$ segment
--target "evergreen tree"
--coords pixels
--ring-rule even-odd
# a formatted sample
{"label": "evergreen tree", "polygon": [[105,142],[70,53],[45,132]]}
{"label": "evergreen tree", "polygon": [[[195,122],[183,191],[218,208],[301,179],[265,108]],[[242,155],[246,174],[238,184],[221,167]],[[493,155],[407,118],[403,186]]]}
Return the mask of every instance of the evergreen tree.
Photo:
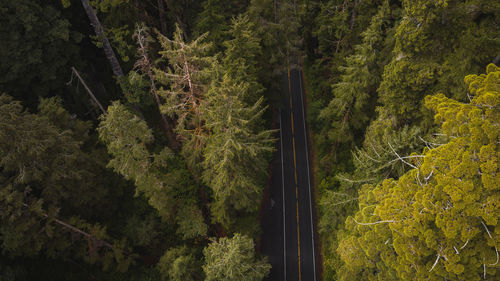
{"label": "evergreen tree", "polygon": [[387,23],[390,12],[389,2],[385,1],[379,9],[378,13],[372,18],[370,26],[362,33],[363,39],[363,43],[354,47],[355,53],[346,59],[346,67],[341,67],[343,74],[340,82],[332,86],[334,97],[326,108],[322,110],[320,117],[331,122],[331,127],[329,137],[334,142],[352,142],[361,140],[359,136],[361,132],[365,129],[374,112],[376,97],[376,90],[381,74],[381,69],[380,62],[383,62],[387,54],[381,53],[382,46],[387,28]]}
{"label": "evergreen tree", "polygon": [[[181,227],[182,234],[189,238],[206,235],[207,227],[204,223],[202,215],[196,205],[196,193],[197,187],[191,178],[189,172],[183,167],[183,163],[167,146],[156,153],[151,153],[146,145],[153,143],[153,135],[145,122],[133,114],[117,101],[108,110],[107,115],[103,116],[98,130],[100,139],[107,145],[108,151],[113,157],[108,165],[126,178],[134,181],[138,193],[143,193],[149,201],[150,205],[157,209],[161,216],[166,219],[174,216],[175,220]],[[185,227],[186,223],[192,227]]]}
{"label": "evergreen tree", "polygon": [[203,280],[203,272],[201,272],[201,262],[189,248],[185,246],[181,246],[167,250],[165,254],[161,258],[157,265],[164,279],[174,281],[192,281]]}
{"label": "evergreen tree", "polygon": [[221,281],[257,281],[261,280],[269,273],[270,265],[266,263],[266,259],[258,259],[255,255],[253,240],[240,234],[236,234],[231,238],[220,238],[218,241],[214,240],[204,249],[205,263],[203,269],[206,275],[205,281],[210,281],[214,280]]}
{"label": "evergreen tree", "polygon": [[260,77],[262,70],[258,60],[262,58],[262,52],[261,41],[257,33],[256,25],[250,19],[248,15],[241,15],[233,20],[229,33],[232,38],[224,42],[225,50],[222,62],[224,66],[226,74],[236,83],[246,83],[249,85],[247,91],[243,96],[244,101],[250,104],[258,100],[261,96],[264,90]]}
{"label": "evergreen tree", "polygon": [[203,147],[203,137],[206,133],[203,127],[203,123],[200,113],[200,106],[202,102],[210,76],[210,67],[214,64],[215,58],[207,55],[212,45],[205,42],[206,34],[188,43],[184,41],[182,30],[178,26],[172,40],[159,34],[159,39],[163,49],[160,54],[172,67],[165,70],[158,68],[154,69],[157,81],[161,84],[158,93],[165,101],[160,108],[161,112],[175,119],[177,123],[175,130],[183,143],[183,151],[189,165],[193,167],[200,161],[200,154]]}
{"label": "evergreen tree", "polygon": [[32,106],[38,102],[38,96],[47,96],[50,92],[57,93],[68,77],[70,72],[68,62],[76,60],[79,49],[77,45],[82,40],[82,34],[71,30],[69,21],[63,18],[57,7],[58,1],[41,1],[25,0],[16,1],[0,0],[0,9],[2,16],[0,20],[0,57],[2,61],[0,65],[0,92],[8,92],[16,98],[25,100]]}
{"label": "evergreen tree", "polygon": [[500,51],[500,44],[494,35],[498,32],[494,15],[498,13],[498,4],[490,1],[477,1],[472,4],[459,1],[434,1],[421,0],[417,1],[403,1],[404,14],[395,34],[396,40],[391,62],[385,67],[382,81],[378,90],[380,99],[384,109],[396,118],[397,124],[415,124],[423,120],[425,116],[422,106],[424,96],[429,92],[448,91],[454,94],[454,98],[463,101],[467,100],[465,94],[466,90],[462,82],[462,77],[471,72],[479,73],[482,67],[493,60]]}
{"label": "evergreen tree", "polygon": [[262,130],[259,125],[263,111],[261,99],[251,106],[247,106],[242,100],[248,89],[248,83],[236,83],[225,74],[220,81],[213,81],[207,95],[207,102],[204,108],[205,126],[210,132],[203,154],[204,158],[203,165],[204,169],[203,176],[204,181],[213,189],[215,201],[212,210],[216,221],[222,222],[226,225],[230,225],[235,216],[228,212],[232,210],[243,210],[255,212],[258,208],[264,181],[265,171],[267,165],[266,152],[272,151],[272,131]]}
{"label": "evergreen tree", "polygon": [[[75,211],[101,203],[99,194],[93,194],[93,185],[97,183],[97,187],[103,187],[93,178],[99,176],[91,167],[92,163],[81,150],[82,138],[86,138],[88,124],[66,118],[67,114],[54,99],[42,101],[40,114],[31,114],[23,110],[21,104],[3,93],[0,97],[0,177],[1,219],[0,236],[3,250],[11,256],[32,256],[42,253],[50,257],[65,258],[78,257],[92,263],[99,262],[107,268],[115,260],[119,270],[125,270],[130,262],[130,257],[125,255],[124,245],[120,242],[111,243],[104,227],[99,224],[92,224],[82,219],[80,214]],[[63,118],[58,121],[63,121],[59,127],[51,123],[50,118],[58,115]],[[74,125],[75,131],[63,126]]]}
{"label": "evergreen tree", "polygon": [[207,40],[213,44],[214,44],[216,51],[221,51],[222,47],[222,43],[228,39],[229,32],[231,24],[231,18],[236,16],[243,11],[247,4],[248,0],[206,0],[201,3],[203,9],[198,16],[198,21],[196,25],[196,33],[200,35],[208,32]]}
{"label": "evergreen tree", "polygon": [[397,180],[389,179],[374,187],[367,184],[360,193],[359,204],[360,210],[346,221],[348,232],[343,236],[338,250],[345,264],[341,269],[342,280],[367,279],[397,279],[406,280],[414,278],[432,280],[479,280],[497,276],[498,258],[498,220],[500,213],[496,205],[499,199],[498,182],[499,129],[500,69],[491,63],[485,75],[470,75],[465,78],[472,96],[471,102],[467,104],[447,98],[442,94],[426,97],[426,106],[436,112],[435,119],[441,126],[442,133],[448,137],[448,143],[434,145],[424,149],[423,155],[414,155],[399,159],[414,168]]}

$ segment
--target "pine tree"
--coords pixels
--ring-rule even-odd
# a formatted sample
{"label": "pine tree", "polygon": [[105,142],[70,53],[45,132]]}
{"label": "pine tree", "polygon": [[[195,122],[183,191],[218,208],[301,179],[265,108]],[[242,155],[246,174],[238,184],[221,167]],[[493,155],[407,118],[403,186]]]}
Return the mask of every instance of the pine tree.
{"label": "pine tree", "polygon": [[18,99],[22,99],[35,109],[39,96],[46,97],[50,94],[59,93],[70,73],[68,62],[76,63],[79,61],[77,55],[80,49],[77,45],[82,40],[82,34],[71,30],[69,21],[63,17],[57,7],[58,1],[39,1],[29,0],[11,1],[1,0],[0,5],[2,16],[0,20],[0,56],[2,60],[0,67],[0,92],[6,92]]}
{"label": "pine tree", "polygon": [[269,273],[270,265],[266,263],[266,259],[258,259],[255,255],[254,244],[252,239],[236,233],[232,238],[220,238],[218,241],[214,240],[204,249],[205,263],[203,269],[206,275],[205,281],[210,281],[214,280],[221,281],[260,281]]}
{"label": "pine tree", "polygon": [[229,211],[234,210],[257,211],[267,164],[266,153],[272,150],[272,131],[262,130],[259,123],[265,108],[262,107],[262,98],[251,106],[247,106],[242,100],[249,87],[249,83],[235,83],[228,75],[224,75],[221,81],[213,81],[207,95],[207,102],[203,109],[206,127],[210,132],[203,154],[204,158],[203,165],[204,169],[203,176],[205,183],[211,187],[214,192],[215,201],[212,210],[216,221],[223,222],[227,227],[235,217]]}
{"label": "pine tree", "polygon": [[372,18],[370,26],[362,33],[363,43],[354,47],[355,53],[346,59],[346,66],[341,68],[343,74],[340,82],[332,86],[334,97],[326,108],[321,111],[320,118],[326,119],[331,122],[331,127],[329,137],[334,142],[351,142],[362,138],[353,138],[366,128],[370,119],[374,113],[376,97],[376,89],[380,79],[381,73],[380,61],[384,60],[384,54],[380,54],[381,46],[384,42],[387,22],[390,12],[389,2],[385,1],[379,9],[378,13]]}
{"label": "pine tree", "polygon": [[228,38],[231,25],[231,18],[236,16],[243,11],[247,4],[247,0],[206,0],[201,3],[203,9],[198,16],[195,31],[199,35],[207,33],[207,40],[213,44],[215,48],[215,51],[222,51],[222,43],[226,41]]}
{"label": "pine tree", "polygon": [[385,67],[382,81],[378,90],[383,109],[395,118],[398,125],[427,122],[425,111],[423,107],[423,98],[430,92],[449,91],[456,100],[466,101],[466,90],[461,79],[470,72],[479,73],[482,67],[493,60],[500,51],[500,45],[489,40],[498,32],[494,19],[498,9],[498,4],[490,1],[479,1],[473,4],[457,1],[436,1],[420,0],[418,1],[403,1],[403,17],[395,32],[396,39],[391,62]]}
{"label": "pine tree", "polygon": [[244,82],[248,84],[247,92],[242,97],[245,101],[251,104],[258,100],[261,96],[264,90],[260,77],[263,73],[259,61],[262,56],[262,52],[261,41],[257,32],[257,28],[247,15],[241,15],[232,20],[232,24],[229,33],[231,38],[224,42],[225,49],[224,56],[222,63],[225,69],[225,73],[236,83],[240,83]]}
{"label": "pine tree", "polygon": [[102,188],[101,183],[95,179],[98,175],[91,165],[99,164],[90,160],[80,148],[89,128],[89,124],[69,118],[69,114],[61,108],[58,99],[42,100],[40,107],[40,114],[31,114],[23,110],[21,104],[3,93],[0,97],[0,211],[0,228],[2,248],[9,256],[33,256],[41,253],[51,257],[77,257],[92,263],[99,262],[108,268],[114,261],[119,270],[125,270],[130,262],[130,257],[125,254],[124,244],[118,241],[108,242],[109,238],[104,227],[99,224],[93,224],[81,218],[85,213],[78,213],[84,206],[88,208],[100,203],[102,194],[93,193],[93,188]]}
{"label": "pine tree", "polygon": [[200,115],[200,106],[203,100],[207,85],[211,74],[209,68],[214,64],[215,58],[207,55],[212,45],[205,42],[206,34],[188,43],[184,41],[182,30],[177,26],[176,31],[172,40],[159,34],[159,39],[163,49],[159,54],[173,67],[166,70],[154,68],[156,79],[161,85],[157,92],[165,101],[160,108],[161,112],[175,119],[177,123],[175,130],[180,137],[183,144],[183,152],[190,166],[194,166],[199,162],[201,149],[203,148],[203,137],[206,133],[203,127],[203,122]]}
{"label": "pine tree", "polygon": [[[107,145],[108,151],[113,157],[108,165],[126,178],[135,182],[137,193],[143,193],[149,201],[150,205],[157,209],[161,216],[166,219],[174,216],[175,220],[180,226],[181,234],[188,238],[192,238],[205,235],[207,230],[201,213],[197,207],[196,192],[197,186],[193,181],[188,171],[183,166],[183,162],[167,146],[156,153],[151,153],[146,145],[153,143],[153,136],[145,121],[138,118],[119,102],[115,102],[108,109],[107,115],[103,115],[98,131],[100,139]],[[191,228],[186,226],[191,224]]]}
{"label": "pine tree", "polygon": [[201,264],[200,260],[196,256],[194,252],[185,246],[178,247],[167,250],[158,263],[157,266],[164,279],[174,281],[192,281],[203,280],[203,272],[201,272]]}

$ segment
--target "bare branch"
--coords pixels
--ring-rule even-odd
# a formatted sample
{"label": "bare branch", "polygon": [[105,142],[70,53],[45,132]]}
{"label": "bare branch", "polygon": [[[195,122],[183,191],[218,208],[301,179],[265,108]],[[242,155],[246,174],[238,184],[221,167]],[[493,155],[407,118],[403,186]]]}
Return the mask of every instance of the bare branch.
{"label": "bare branch", "polygon": [[433,174],[433,170],[431,170],[430,174],[426,177],[425,178],[426,183],[432,175]]}
{"label": "bare branch", "polygon": [[469,238],[465,243],[460,249],[461,251],[464,247],[465,248],[469,241]]}
{"label": "bare branch", "polygon": [[360,180],[352,180],[348,178],[343,177],[339,175],[337,175],[337,177],[340,181],[341,180],[351,183],[358,183],[369,182],[375,180],[375,178],[372,178]]}
{"label": "bare branch", "polygon": [[[71,67],[72,73],[77,76],[77,77],[80,81],[93,101],[96,103],[103,114],[106,114],[106,112],[104,108],[89,88],[85,82],[79,74],[75,67]],[[72,79],[71,80],[69,83],[71,83]]]}
{"label": "bare branch", "polygon": [[393,223],[396,221],[392,220],[388,220],[380,221],[369,223],[362,223],[355,221],[357,220],[353,218],[354,222],[358,223],[357,224],[366,226],[379,224],[382,223]]}
{"label": "bare branch", "polygon": [[[488,264],[488,266],[494,266],[498,264],[500,258],[497,247],[496,246],[495,244],[496,257],[497,257],[496,262],[492,264]],[[494,239],[493,238],[485,223],[481,220],[481,222],[485,229],[487,233],[490,238],[490,239]]]}
{"label": "bare branch", "polygon": [[487,227],[481,219],[481,222],[485,229],[487,233],[491,240],[492,239],[493,239],[490,232],[489,231]]}
{"label": "bare branch", "polygon": [[432,271],[437,264],[441,256],[439,255],[441,254],[437,254],[437,256],[436,260],[433,265],[429,271],[430,273]]}
{"label": "bare branch", "polygon": [[417,167],[411,164],[406,161],[397,153],[389,142],[388,141],[388,145],[389,145],[391,149],[398,158],[400,160],[404,163],[415,169],[417,169]]}
{"label": "bare branch", "polygon": [[[74,226],[67,223],[56,218],[53,218],[54,222],[74,232],[78,233],[82,235],[88,239],[91,239],[97,241],[102,245],[107,247],[108,248],[113,249],[113,248],[112,244],[104,240],[100,240],[95,238],[92,234],[86,232]],[[42,216],[46,218],[49,218],[48,214],[42,212]],[[29,205],[23,202],[23,206],[28,207],[29,207]]]}

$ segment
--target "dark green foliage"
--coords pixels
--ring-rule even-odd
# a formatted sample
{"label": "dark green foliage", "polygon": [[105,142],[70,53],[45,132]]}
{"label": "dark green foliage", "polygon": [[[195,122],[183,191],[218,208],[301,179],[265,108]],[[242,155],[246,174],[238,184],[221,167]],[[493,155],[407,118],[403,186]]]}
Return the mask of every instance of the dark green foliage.
{"label": "dark green foliage", "polygon": [[[298,68],[304,60],[308,126],[313,130],[311,144],[320,217],[318,224],[324,262],[323,280],[474,279],[496,277],[497,211],[498,125],[497,66],[488,65],[487,75],[462,77],[470,73],[480,73],[487,63],[500,61],[500,2],[488,0],[362,0],[202,0],[89,0],[110,43],[105,53],[116,52],[124,74],[114,79],[101,44],[80,1],[58,0],[0,0],[0,93],[8,92],[0,97],[0,280],[261,280],[270,268],[253,250],[259,234],[259,210],[273,146],[271,114],[280,98],[280,77],[288,67]],[[65,90],[67,80],[71,80],[71,66],[77,67],[93,95],[108,109],[99,119],[80,80]],[[426,94],[443,93],[424,100]],[[452,248],[467,242],[463,249]]]}
{"label": "dark green foliage", "polygon": [[229,31],[231,26],[231,18],[236,16],[243,11],[247,4],[248,0],[206,0],[202,2],[202,11],[198,16],[198,21],[196,25],[196,33],[199,35],[206,33],[208,33],[207,39],[216,46],[217,51],[221,51],[221,43],[227,40],[229,35]]}
{"label": "dark green foliage", "polygon": [[360,137],[361,133],[366,127],[374,112],[377,94],[376,89],[380,79],[382,67],[387,53],[382,51],[385,37],[388,27],[388,22],[390,14],[390,8],[387,0],[380,8],[378,12],[372,19],[370,26],[362,34],[363,40],[362,44],[354,47],[355,51],[353,55],[349,56],[346,60],[347,66],[340,68],[343,74],[340,82],[332,86],[334,96],[327,108],[322,111],[320,117],[333,123],[329,137],[333,142],[344,142],[359,143],[362,138]]}
{"label": "dark green foliage", "polygon": [[[8,91],[36,113],[25,111],[20,103],[5,95],[0,96],[0,231],[2,279],[77,280],[89,279],[108,280],[202,280],[202,250],[210,236],[239,231],[256,238],[259,232],[258,212],[273,140],[263,117],[267,107],[263,96],[275,77],[276,56],[272,50],[279,42],[272,33],[280,29],[271,23],[272,1],[179,1],[97,0],[89,1],[102,25],[102,30],[119,58],[125,74],[114,81],[103,52],[93,47],[92,42],[100,48],[104,38],[92,36],[95,32],[80,1],[54,0],[41,1],[23,0],[1,2],[0,53],[0,91]],[[90,99],[99,101],[109,109],[98,118],[89,104]],[[71,66],[76,66],[89,88],[82,89],[82,80],[71,79]],[[61,91],[68,80],[75,92]],[[261,279],[269,269],[263,265],[263,270],[255,276]],[[253,253],[253,241],[247,238],[251,247],[243,251]],[[133,36],[136,26],[145,33]],[[148,30],[160,39],[154,40]],[[133,64],[134,54],[139,59]],[[94,122],[80,120],[92,118]]]}
{"label": "dark green foliage", "polygon": [[71,30],[69,21],[62,17],[59,8],[60,0],[46,1],[22,0],[17,1],[1,0],[0,5],[0,42],[2,42],[0,46],[0,92],[7,92],[17,98],[22,98],[26,100],[32,105],[36,103],[39,96],[46,96],[52,91],[61,89],[69,77],[70,71],[68,64],[70,60],[74,61],[79,50],[78,44],[82,38],[82,34]]}
{"label": "dark green foliage", "polygon": [[462,77],[471,72],[478,73],[482,67],[495,58],[500,51],[500,45],[498,39],[494,34],[498,34],[498,14],[499,8],[497,3],[489,1],[473,1],[469,2],[453,1],[436,2],[423,0],[421,1],[403,1],[404,16],[396,31],[396,42],[392,60],[385,68],[382,82],[379,89],[380,99],[385,109],[397,119],[398,124],[412,123],[421,120],[423,114],[420,109],[424,95],[438,91],[453,93],[458,100],[466,100],[465,87],[462,81]]}
{"label": "dark green foliage", "polygon": [[[104,240],[109,239],[104,226],[89,223],[74,215],[68,215],[82,209],[82,205],[91,206],[102,199],[103,194],[95,193],[91,184],[95,184],[100,181],[92,179],[99,175],[92,168],[92,159],[87,158],[80,148],[89,126],[81,121],[68,119],[69,114],[62,109],[57,99],[45,100],[40,104],[41,114],[37,115],[26,112],[19,103],[5,94],[0,96],[0,162],[2,183],[0,189],[2,205],[0,217],[2,222],[1,233],[2,248],[12,256],[26,255],[33,256],[42,252],[51,257],[67,257],[76,256],[92,262],[100,261],[107,268],[113,259],[117,261],[119,269],[126,269],[131,260],[123,255],[124,247],[118,243],[112,244]],[[50,122],[51,118],[58,117],[58,126]],[[80,242],[75,245],[71,240]]]}
{"label": "dark green foliage", "polygon": [[[134,181],[139,195],[143,193],[149,201],[150,205],[157,209],[160,215],[166,219],[174,216],[180,207],[180,211],[175,220],[182,226],[184,225],[183,221],[198,222],[198,227],[182,227],[183,235],[189,238],[206,235],[206,227],[201,218],[201,214],[196,206],[196,197],[197,187],[190,177],[189,173],[182,167],[183,163],[171,150],[166,147],[162,149],[157,153],[151,153],[146,146],[154,141],[153,136],[146,123],[131,112],[119,102],[115,102],[108,110],[107,115],[103,116],[99,129],[99,136],[107,145],[109,153],[114,157],[108,165],[126,178]],[[192,209],[184,211],[188,207]]]}

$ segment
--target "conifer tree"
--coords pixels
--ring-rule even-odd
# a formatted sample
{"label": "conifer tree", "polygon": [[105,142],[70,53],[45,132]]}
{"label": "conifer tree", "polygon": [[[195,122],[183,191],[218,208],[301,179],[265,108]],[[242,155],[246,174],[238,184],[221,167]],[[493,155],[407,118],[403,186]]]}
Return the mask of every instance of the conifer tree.
{"label": "conifer tree", "polygon": [[385,54],[380,54],[381,45],[384,43],[387,20],[390,14],[389,2],[385,1],[380,7],[378,12],[372,19],[370,26],[362,33],[363,39],[362,44],[355,46],[355,53],[346,59],[346,66],[341,67],[343,74],[340,82],[332,86],[334,97],[326,108],[321,111],[320,118],[326,119],[331,122],[331,133],[329,136],[333,142],[350,142],[355,141],[354,136],[359,134],[367,125],[374,112],[374,107],[376,99],[376,90],[381,74],[381,70],[378,62],[383,61]]}
{"label": "conifer tree", "polygon": [[463,77],[471,72],[480,73],[482,67],[493,60],[500,51],[500,44],[490,41],[498,31],[494,19],[499,7],[490,1],[479,1],[473,4],[457,1],[439,1],[419,0],[417,1],[403,1],[403,17],[395,32],[395,43],[392,60],[385,67],[382,80],[378,90],[383,109],[395,118],[398,125],[413,124],[422,121],[426,122],[423,107],[423,99],[428,93],[448,90],[456,100],[467,101],[466,90],[462,82]]}
{"label": "conifer tree", "polygon": [[135,182],[137,193],[143,193],[149,201],[150,205],[157,209],[161,216],[166,219],[173,217],[180,226],[181,234],[188,238],[192,238],[205,235],[207,230],[201,213],[196,205],[196,190],[196,186],[183,164],[167,146],[156,153],[151,153],[146,145],[153,143],[153,136],[145,121],[138,118],[119,102],[115,102],[108,110],[107,115],[103,115],[98,131],[100,139],[107,145],[108,151],[113,157],[108,165],[126,178]]}
{"label": "conifer tree", "polygon": [[250,19],[248,15],[244,14],[232,20],[232,24],[229,33],[231,38],[223,43],[226,49],[224,53],[224,57],[222,63],[225,69],[225,73],[236,83],[244,82],[248,84],[248,93],[244,94],[243,99],[250,104],[258,100],[262,95],[264,88],[260,82],[260,77],[262,70],[259,61],[262,55],[261,41],[257,33],[257,29],[254,23]]}
{"label": "conifer tree", "polygon": [[[90,162],[81,149],[81,145],[86,136],[90,124],[68,118],[69,114],[62,109],[57,99],[43,100],[40,106],[42,114],[31,114],[23,110],[22,105],[3,93],[0,97],[0,222],[0,239],[3,250],[10,256],[32,256],[42,253],[50,257],[78,257],[92,263],[99,262],[107,268],[114,260],[119,270],[125,270],[130,262],[130,257],[125,254],[124,245],[119,241],[110,242],[105,227],[85,221],[78,212],[83,204],[87,207],[100,203],[98,194],[93,194],[92,185],[97,184],[97,188],[103,187],[93,178],[99,176],[90,166],[96,162]],[[57,115],[59,123],[51,123]]]}
{"label": "conifer tree", "polygon": [[69,75],[68,61],[78,62],[77,55],[79,51],[78,44],[82,38],[82,34],[71,30],[69,21],[63,17],[57,7],[60,1],[41,1],[27,0],[11,1],[1,0],[0,5],[2,16],[0,20],[0,57],[2,61],[0,65],[0,92],[6,92],[18,99],[23,99],[35,108],[39,96],[47,97],[49,93],[57,94]]}
{"label": "conifer tree", "polygon": [[205,263],[203,269],[206,275],[205,281],[260,281],[269,273],[270,265],[266,263],[266,259],[258,259],[256,256],[252,239],[240,234],[236,234],[231,238],[220,238],[218,241],[214,240],[204,249]]}
{"label": "conifer tree", "polygon": [[177,281],[192,281],[203,280],[203,273],[201,270],[201,264],[200,260],[196,257],[195,253],[186,246],[180,246],[167,250],[158,263],[157,266],[161,274],[166,280]]}
{"label": "conifer tree", "polygon": [[262,190],[264,176],[267,162],[265,157],[267,152],[272,151],[272,131],[262,130],[259,123],[265,108],[262,107],[262,98],[251,106],[247,106],[242,100],[248,89],[248,83],[235,83],[228,75],[224,75],[220,81],[213,81],[207,95],[207,101],[203,111],[206,122],[205,126],[210,132],[203,154],[204,158],[203,165],[204,169],[203,176],[204,181],[211,187],[214,192],[215,201],[212,208],[215,219],[229,226],[234,217],[229,211],[236,210],[256,211]]}
{"label": "conifer tree", "polygon": [[449,142],[442,144],[433,144],[423,150],[422,155],[399,156],[399,160],[414,168],[397,180],[389,179],[374,187],[366,184],[360,194],[359,203],[360,210],[346,221],[348,232],[343,236],[338,250],[345,264],[341,269],[342,280],[365,279],[378,279],[475,280],[487,279],[498,275],[499,252],[498,221],[500,214],[498,207],[500,183],[498,177],[499,131],[500,69],[491,63],[487,68],[487,74],[466,76],[465,80],[472,96],[470,103],[462,103],[440,94],[426,97],[426,106],[436,112],[435,121],[441,125],[442,133],[447,136]]}
{"label": "conifer tree", "polygon": [[213,65],[215,58],[207,55],[212,45],[205,42],[206,33],[191,42],[185,42],[183,36],[182,30],[177,26],[176,31],[172,40],[159,34],[159,39],[163,49],[160,54],[172,67],[165,70],[158,68],[154,69],[157,81],[161,84],[158,93],[165,101],[160,108],[163,113],[168,115],[176,120],[177,124],[175,130],[183,143],[183,152],[187,159],[190,166],[195,166],[200,160],[200,153],[203,146],[203,137],[206,133],[203,127],[203,123],[200,113],[200,106],[203,101],[204,96],[210,75],[209,67]]}

